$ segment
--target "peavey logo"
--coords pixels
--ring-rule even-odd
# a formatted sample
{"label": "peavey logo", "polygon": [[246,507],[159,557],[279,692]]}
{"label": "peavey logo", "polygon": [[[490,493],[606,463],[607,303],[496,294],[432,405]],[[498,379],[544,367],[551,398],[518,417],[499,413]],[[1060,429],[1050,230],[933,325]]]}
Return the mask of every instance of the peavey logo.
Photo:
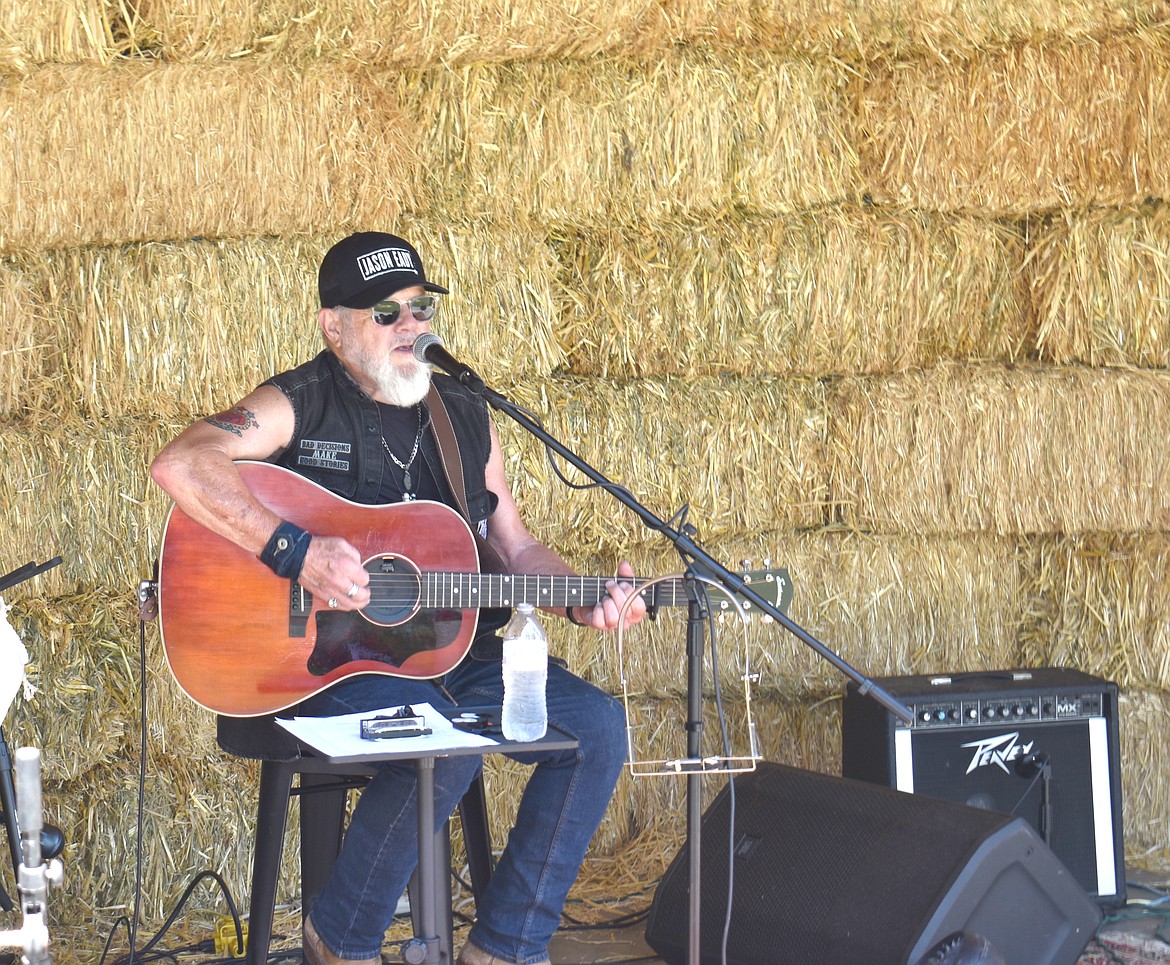
{"label": "peavey logo", "polygon": [[962,744],[962,748],[976,748],[966,772],[968,774],[981,766],[996,765],[1010,774],[1007,764],[1029,754],[1034,746],[1034,740],[1022,745],[1019,741],[1019,732],[1008,734]]}
{"label": "peavey logo", "polygon": [[361,256],[356,260],[364,281],[386,272],[408,270],[418,275],[418,270],[415,266],[409,250],[401,248],[385,248]]}

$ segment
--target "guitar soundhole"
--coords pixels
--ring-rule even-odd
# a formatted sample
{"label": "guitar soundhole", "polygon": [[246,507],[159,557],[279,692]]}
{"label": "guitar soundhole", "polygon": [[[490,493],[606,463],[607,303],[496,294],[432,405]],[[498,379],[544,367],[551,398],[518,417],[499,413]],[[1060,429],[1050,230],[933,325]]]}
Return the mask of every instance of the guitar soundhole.
{"label": "guitar soundhole", "polygon": [[419,607],[421,595],[421,573],[413,563],[400,556],[386,554],[372,558],[363,565],[370,575],[369,589],[371,594],[371,601],[363,610],[363,615],[372,622],[384,625],[395,625],[406,621]]}

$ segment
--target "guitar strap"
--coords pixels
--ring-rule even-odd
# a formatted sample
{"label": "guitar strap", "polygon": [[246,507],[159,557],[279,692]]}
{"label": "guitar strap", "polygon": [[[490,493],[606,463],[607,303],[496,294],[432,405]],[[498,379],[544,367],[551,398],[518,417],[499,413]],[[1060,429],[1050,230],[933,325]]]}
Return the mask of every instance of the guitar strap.
{"label": "guitar strap", "polygon": [[471,519],[466,496],[466,489],[461,451],[449,414],[440,394],[432,383],[425,401],[431,416],[431,421],[444,473],[463,517],[471,527],[480,556],[482,569],[488,572],[503,573],[506,568],[496,552],[476,530],[476,522]]}

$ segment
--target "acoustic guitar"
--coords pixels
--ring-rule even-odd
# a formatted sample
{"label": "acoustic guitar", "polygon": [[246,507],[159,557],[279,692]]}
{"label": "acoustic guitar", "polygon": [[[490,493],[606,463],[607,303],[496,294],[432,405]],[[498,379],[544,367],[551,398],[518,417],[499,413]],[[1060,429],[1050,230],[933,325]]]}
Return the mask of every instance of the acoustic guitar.
{"label": "acoustic guitar", "polygon": [[[342,537],[359,549],[369,576],[370,603],[360,611],[333,611],[297,583],[278,577],[256,557],[172,507],[166,521],[159,561],[159,616],[164,649],[171,672],[185,693],[208,710],[230,716],[255,716],[280,711],[348,676],[366,672],[418,679],[439,677],[457,666],[471,647],[481,608],[511,607],[524,601],[538,607],[592,606],[605,597],[607,577],[481,573],[476,539],[465,520],[447,505],[429,501],[376,505],[356,504],[285,468],[255,461],[236,463],[251,492],[271,511],[315,534]],[[792,593],[786,569],[743,574],[761,596],[785,610]],[[683,581],[667,580],[647,588],[645,578],[629,581],[654,606],[687,605]]]}

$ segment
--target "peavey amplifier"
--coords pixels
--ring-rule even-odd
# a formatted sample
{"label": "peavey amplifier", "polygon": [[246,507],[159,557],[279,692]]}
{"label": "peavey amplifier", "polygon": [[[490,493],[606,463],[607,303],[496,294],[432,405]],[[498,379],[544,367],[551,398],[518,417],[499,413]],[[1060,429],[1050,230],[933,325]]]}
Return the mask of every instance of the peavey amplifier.
{"label": "peavey amplifier", "polygon": [[1125,902],[1117,696],[1116,685],[1078,671],[1045,667],[1041,669],[880,678],[875,681],[912,711],[915,721],[906,726],[851,682],[844,696],[842,726],[842,776],[936,798],[1002,812],[1025,819],[1092,898],[1109,908]]}

